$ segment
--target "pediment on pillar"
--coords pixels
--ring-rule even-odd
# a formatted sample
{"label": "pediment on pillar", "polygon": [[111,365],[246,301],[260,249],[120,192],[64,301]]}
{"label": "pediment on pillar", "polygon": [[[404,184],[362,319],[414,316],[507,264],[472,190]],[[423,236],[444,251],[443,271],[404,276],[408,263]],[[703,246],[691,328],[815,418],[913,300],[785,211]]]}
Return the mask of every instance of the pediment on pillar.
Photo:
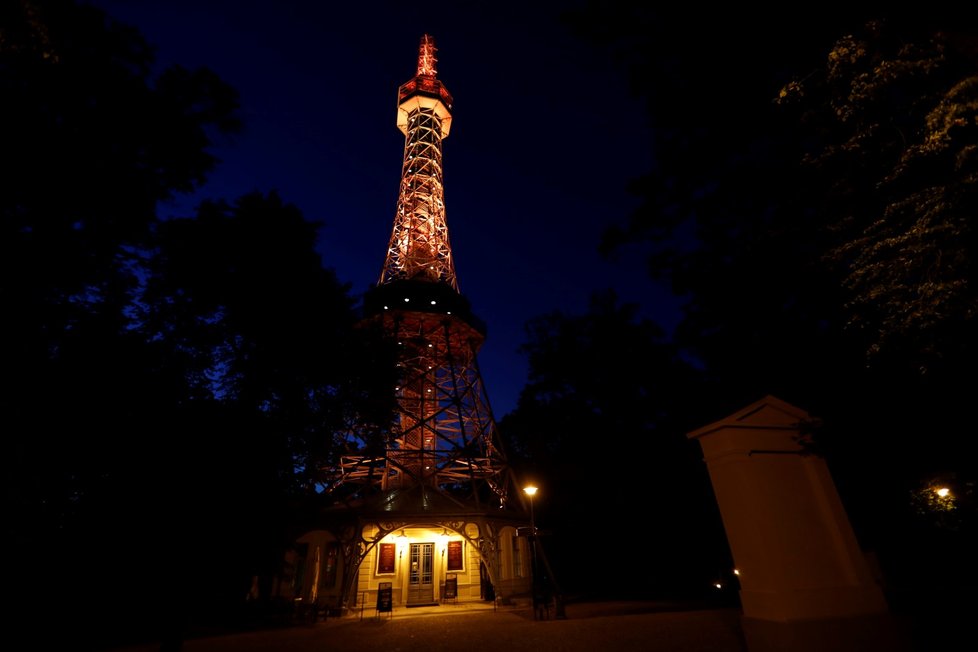
{"label": "pediment on pillar", "polygon": [[804,410],[771,395],[767,395],[761,399],[720,420],[688,433],[687,438],[695,439],[716,431],[726,429],[760,429],[797,430],[804,424],[812,423],[817,420]]}

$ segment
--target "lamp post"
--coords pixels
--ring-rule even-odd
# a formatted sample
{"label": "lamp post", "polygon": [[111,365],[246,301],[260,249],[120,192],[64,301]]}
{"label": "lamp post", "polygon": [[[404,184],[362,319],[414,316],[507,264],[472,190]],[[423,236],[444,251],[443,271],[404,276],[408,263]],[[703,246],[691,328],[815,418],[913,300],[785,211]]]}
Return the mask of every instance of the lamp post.
{"label": "lamp post", "polygon": [[533,610],[535,619],[539,618],[539,612],[541,605],[541,587],[539,586],[536,532],[533,507],[534,497],[538,490],[537,486],[529,485],[523,488],[525,493],[528,497],[530,506],[530,518],[531,532],[530,536],[531,554],[531,581]]}
{"label": "lamp post", "polygon": [[536,533],[534,519],[533,503],[533,499],[538,490],[537,486],[529,485],[524,488],[524,492],[528,495],[529,499],[530,507],[530,512],[531,536],[535,536]]}
{"label": "lamp post", "polygon": [[[538,550],[537,531],[535,525],[533,504],[538,488],[533,485],[528,485],[523,489],[529,499],[531,532],[530,537],[532,549],[531,562],[531,581],[533,590],[534,619],[539,618],[541,607],[545,608],[549,614],[549,604],[552,599],[556,618],[561,619],[566,618],[562,596],[545,553]],[[545,587],[539,578],[539,558],[542,558],[546,570],[545,579]]]}

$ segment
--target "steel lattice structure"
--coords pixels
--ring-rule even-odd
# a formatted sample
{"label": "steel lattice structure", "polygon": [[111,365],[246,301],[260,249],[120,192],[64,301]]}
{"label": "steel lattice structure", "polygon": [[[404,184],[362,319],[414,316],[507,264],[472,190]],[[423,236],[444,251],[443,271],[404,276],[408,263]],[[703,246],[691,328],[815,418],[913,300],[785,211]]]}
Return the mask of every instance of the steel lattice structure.
{"label": "steel lattice structure", "polygon": [[442,169],[442,139],[448,135],[452,112],[452,96],[436,77],[434,41],[426,34],[421,43],[416,76],[399,88],[397,125],[405,136],[403,167],[393,229],[380,280],[364,299],[365,320],[381,323],[385,333],[396,340],[401,381],[397,390],[399,424],[383,456],[350,452],[333,471],[333,487],[351,484],[378,488],[386,492],[415,488],[433,489],[459,507],[475,504],[485,507],[502,507],[515,491],[478,367],[477,355],[486,331],[458,290],[446,221]]}
{"label": "steel lattice structure", "polygon": [[392,234],[379,283],[383,284],[398,280],[422,278],[446,283],[458,290],[445,216],[442,164],[442,139],[448,136],[451,124],[452,98],[442,83],[436,78],[434,41],[427,35],[422,39],[416,76],[399,88],[397,127],[406,135],[400,189]]}

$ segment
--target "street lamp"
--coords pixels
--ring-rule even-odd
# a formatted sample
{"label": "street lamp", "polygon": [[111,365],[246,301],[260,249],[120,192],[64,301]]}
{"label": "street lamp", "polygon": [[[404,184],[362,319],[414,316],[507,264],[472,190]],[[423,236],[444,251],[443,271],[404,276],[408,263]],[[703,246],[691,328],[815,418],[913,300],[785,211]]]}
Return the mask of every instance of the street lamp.
{"label": "street lamp", "polygon": [[531,578],[532,596],[534,615],[535,619],[539,618],[539,614],[542,603],[542,588],[539,584],[538,569],[536,532],[533,507],[534,497],[538,490],[537,486],[529,485],[523,488],[525,493],[528,496],[530,508],[530,520],[531,532],[530,536],[531,556]]}
{"label": "street lamp", "polygon": [[[527,485],[523,489],[529,499],[530,509],[530,519],[531,533],[530,537],[531,553],[531,581],[533,593],[534,618],[540,618],[540,609],[552,599],[555,609],[555,614],[558,619],[566,618],[562,597],[545,554],[543,554],[542,558],[546,568],[546,581],[547,587],[542,586],[538,570],[538,546],[533,507],[534,497],[539,489],[533,485]],[[553,588],[553,595],[550,594],[549,588]],[[548,615],[550,607],[546,607]]]}
{"label": "street lamp", "polygon": [[533,499],[538,490],[537,486],[529,485],[524,488],[524,492],[528,495],[529,499],[530,507],[530,515],[531,533],[535,536],[536,533],[535,528],[534,516],[533,507]]}

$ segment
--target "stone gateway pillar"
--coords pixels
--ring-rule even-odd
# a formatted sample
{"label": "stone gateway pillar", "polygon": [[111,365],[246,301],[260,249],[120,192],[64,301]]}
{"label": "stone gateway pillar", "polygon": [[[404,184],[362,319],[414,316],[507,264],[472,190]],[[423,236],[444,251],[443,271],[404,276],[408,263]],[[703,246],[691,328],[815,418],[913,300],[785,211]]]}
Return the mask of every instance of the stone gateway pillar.
{"label": "stone gateway pillar", "polygon": [[750,652],[894,651],[910,649],[898,634],[880,587],[872,576],[824,460],[802,449],[801,428],[814,419],[802,410],[770,395],[728,417],[687,434],[701,444],[740,582],[744,632]]}

